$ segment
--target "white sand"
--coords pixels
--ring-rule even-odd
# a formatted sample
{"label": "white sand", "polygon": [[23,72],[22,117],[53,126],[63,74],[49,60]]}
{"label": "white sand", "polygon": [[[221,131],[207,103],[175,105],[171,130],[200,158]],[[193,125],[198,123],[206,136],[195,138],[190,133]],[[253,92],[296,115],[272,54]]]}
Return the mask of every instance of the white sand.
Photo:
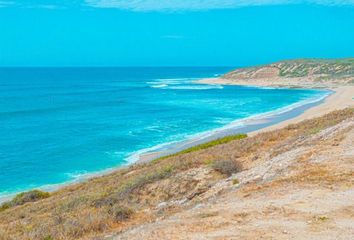
{"label": "white sand", "polygon": [[307,110],[302,114],[294,118],[286,120],[277,124],[261,129],[251,133],[251,135],[261,132],[273,130],[285,127],[287,125],[300,122],[304,120],[322,116],[333,111],[343,109],[349,107],[354,107],[354,86],[344,86],[332,89],[335,93],[325,99],[323,103],[316,106]]}

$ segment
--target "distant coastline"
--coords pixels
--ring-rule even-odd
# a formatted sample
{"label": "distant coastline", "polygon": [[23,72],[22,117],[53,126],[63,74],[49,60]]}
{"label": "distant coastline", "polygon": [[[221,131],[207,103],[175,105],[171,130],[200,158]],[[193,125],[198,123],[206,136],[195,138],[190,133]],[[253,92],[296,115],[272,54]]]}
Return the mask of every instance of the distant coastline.
{"label": "distant coastline", "polygon": [[320,59],[308,59],[285,61],[257,67],[249,67],[237,69],[219,77],[196,80],[195,83],[199,84],[218,85],[236,85],[249,87],[270,88],[282,88],[317,89],[329,93],[310,103],[304,103],[294,108],[286,108],[280,114],[276,111],[237,121],[235,121],[243,126],[232,126],[236,123],[232,123],[222,128],[198,135],[180,143],[173,143],[169,146],[165,146],[158,151],[149,151],[134,158],[139,157],[139,162],[149,161],[159,157],[168,155],[196,145],[228,135],[238,133],[249,133],[254,134],[265,131],[278,129],[289,124],[297,123],[303,120],[321,116],[335,110],[339,110],[353,106],[354,88],[353,84],[354,80],[353,73],[354,59],[349,58],[347,59],[336,59],[332,60]]}
{"label": "distant coastline", "polygon": [[209,78],[198,80],[197,83],[202,84],[212,84],[231,85],[250,86],[272,88],[290,88],[313,89],[321,89],[331,91],[334,93],[319,105],[308,109],[298,116],[292,119],[287,120],[273,126],[267,127],[256,132],[278,129],[292,123],[297,123],[303,120],[321,116],[335,110],[340,110],[349,107],[353,107],[354,103],[354,58],[345,58],[341,59],[302,59],[282,61],[266,65],[251,67],[237,69],[217,78]]}

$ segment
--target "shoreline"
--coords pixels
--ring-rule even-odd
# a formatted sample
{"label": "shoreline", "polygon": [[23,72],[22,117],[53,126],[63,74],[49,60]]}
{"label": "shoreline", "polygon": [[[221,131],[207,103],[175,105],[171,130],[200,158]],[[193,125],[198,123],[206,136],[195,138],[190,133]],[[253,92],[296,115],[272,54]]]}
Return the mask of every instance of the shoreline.
{"label": "shoreline", "polygon": [[[216,78],[208,78],[194,81],[199,84],[236,85],[252,87],[267,88],[283,88],[316,89],[331,92],[331,93],[316,101],[310,103],[306,103],[292,109],[286,110],[282,113],[276,113],[277,110],[237,121],[245,127],[228,127],[228,125],[224,127],[206,132],[177,143],[173,143],[166,149],[160,151],[150,152],[146,152],[141,154],[137,154],[138,160],[134,163],[142,163],[151,161],[157,158],[170,155],[191,147],[229,135],[241,133],[246,133],[250,136],[252,136],[262,132],[271,131],[285,127],[290,124],[294,124],[309,119],[319,117],[336,110],[340,110],[349,107],[354,107],[354,86],[349,85],[345,86],[322,86],[322,87],[306,85],[302,86],[278,85],[269,84],[259,85],[244,83],[245,84],[240,84],[231,80]],[[209,136],[202,136],[204,135],[209,133]]]}
{"label": "shoreline", "polygon": [[305,82],[304,84],[300,84],[296,80],[294,85],[286,81],[282,84],[279,83],[284,79],[278,78],[274,81],[258,80],[235,80],[219,78],[205,78],[197,81],[197,83],[202,84],[236,85],[266,88],[290,88],[313,89],[319,89],[326,90],[334,92],[325,99],[323,103],[308,109],[301,114],[295,117],[281,122],[271,126],[266,127],[249,133],[252,135],[262,132],[274,130],[287,126],[287,125],[297,123],[309,119],[322,116],[328,113],[336,110],[340,110],[349,107],[354,107],[354,85],[332,84],[329,83],[316,85]]}
{"label": "shoreline", "polygon": [[282,123],[283,122],[300,116],[305,112],[310,109],[320,105],[329,97],[336,93],[335,91],[322,89],[324,92],[322,96],[302,101],[276,110],[233,121],[225,126],[204,132],[200,133],[178,142],[168,143],[162,146],[159,151],[149,151],[149,149],[142,150],[134,154],[133,158],[136,159],[135,163],[142,163],[151,161],[158,158],[170,155],[197,145],[218,139],[229,135],[242,134],[246,134],[251,135],[268,128]]}
{"label": "shoreline", "polygon": [[354,86],[341,86],[330,90],[334,92],[324,100],[323,103],[318,104],[318,105],[308,109],[301,114],[295,117],[281,122],[275,125],[266,127],[254,132],[250,133],[252,135],[259,134],[257,133],[263,132],[270,131],[282,128],[288,126],[289,124],[293,124],[298,123],[305,120],[311,119],[322,116],[336,110],[341,110],[350,107],[354,107]]}
{"label": "shoreline", "polygon": [[[80,177],[67,182],[56,184],[42,186],[34,189],[38,189],[50,192],[53,192],[71,185],[77,184],[88,180],[94,178],[110,174],[118,170],[123,169],[131,165],[149,162],[157,158],[169,155],[183,150],[224,136],[242,133],[246,133],[250,136],[263,132],[278,129],[286,126],[290,124],[299,122],[308,119],[321,116],[332,111],[354,106],[354,86],[342,86],[335,88],[325,88],[317,90],[329,91],[328,93],[309,102],[303,103],[293,107],[289,106],[269,112],[264,113],[247,118],[235,121],[223,127],[197,134],[188,139],[176,142],[165,143],[148,149],[161,149],[161,151],[147,151],[147,149],[142,149],[132,154],[128,159],[133,158],[126,164],[104,170],[85,174]],[[209,79],[196,80],[196,83],[224,85],[224,83],[216,83],[217,78]],[[5,195],[0,196],[0,203],[4,202],[9,200],[22,191]],[[244,84],[243,86],[258,87],[266,87],[279,88],[279,86],[266,86],[248,85]],[[231,83],[226,85],[241,85],[239,84]],[[281,88],[290,88],[282,86]]]}

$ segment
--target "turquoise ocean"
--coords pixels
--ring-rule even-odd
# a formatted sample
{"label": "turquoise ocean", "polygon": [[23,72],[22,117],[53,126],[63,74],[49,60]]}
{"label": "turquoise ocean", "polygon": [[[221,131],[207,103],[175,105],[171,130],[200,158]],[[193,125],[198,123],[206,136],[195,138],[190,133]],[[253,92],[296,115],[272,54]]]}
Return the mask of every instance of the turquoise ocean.
{"label": "turquoise ocean", "polygon": [[280,89],[196,84],[194,81],[201,78],[215,77],[232,69],[220,67],[188,67],[138,68],[129,67],[125,68],[0,68],[0,197],[35,188],[49,188],[56,185],[74,181],[88,175],[130,163],[136,160],[133,156],[138,152],[151,151],[156,145],[160,147],[167,143],[182,141],[202,133],[224,127],[239,120],[266,113],[274,112],[321,98],[329,92],[317,90]]}

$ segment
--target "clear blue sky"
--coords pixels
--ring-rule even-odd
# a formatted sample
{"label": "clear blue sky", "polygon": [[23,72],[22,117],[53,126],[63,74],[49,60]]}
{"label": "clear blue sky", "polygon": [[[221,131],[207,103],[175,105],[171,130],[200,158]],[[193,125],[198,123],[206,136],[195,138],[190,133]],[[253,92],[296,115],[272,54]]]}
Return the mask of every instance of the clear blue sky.
{"label": "clear blue sky", "polygon": [[8,1],[0,0],[0,66],[241,66],[265,63],[284,59],[312,57],[321,58],[354,57],[354,0],[345,1],[321,0],[294,1],[290,0],[217,0],[198,0],[194,1],[178,0],[123,0],[64,0],[58,1],[34,0]]}

